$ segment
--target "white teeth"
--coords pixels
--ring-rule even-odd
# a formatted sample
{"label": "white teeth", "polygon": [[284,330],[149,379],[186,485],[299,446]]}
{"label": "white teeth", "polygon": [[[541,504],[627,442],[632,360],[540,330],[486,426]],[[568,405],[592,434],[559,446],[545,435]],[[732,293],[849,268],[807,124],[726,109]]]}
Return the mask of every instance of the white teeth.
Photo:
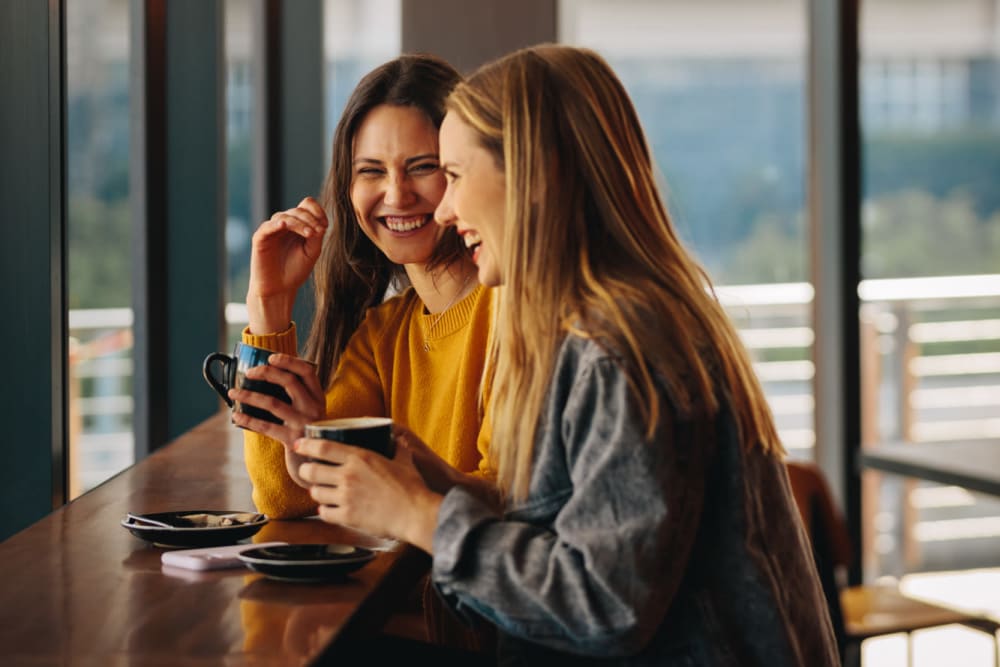
{"label": "white teeth", "polygon": [[395,216],[387,216],[383,218],[385,226],[391,230],[397,232],[406,232],[425,226],[429,220],[428,216],[413,216],[409,217]]}
{"label": "white teeth", "polygon": [[481,243],[481,238],[478,232],[473,231],[469,231],[464,233],[462,237],[465,243],[466,247],[471,247],[480,243]]}

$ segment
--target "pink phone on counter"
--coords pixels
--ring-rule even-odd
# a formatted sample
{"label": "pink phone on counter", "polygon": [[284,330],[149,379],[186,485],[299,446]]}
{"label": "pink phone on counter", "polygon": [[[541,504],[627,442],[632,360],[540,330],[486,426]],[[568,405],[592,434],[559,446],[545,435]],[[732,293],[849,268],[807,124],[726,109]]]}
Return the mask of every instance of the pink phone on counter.
{"label": "pink phone on counter", "polygon": [[167,551],[162,554],[161,561],[163,565],[195,570],[208,570],[244,567],[244,563],[238,559],[238,554],[249,549],[282,545],[287,544],[283,542],[262,542],[245,544]]}

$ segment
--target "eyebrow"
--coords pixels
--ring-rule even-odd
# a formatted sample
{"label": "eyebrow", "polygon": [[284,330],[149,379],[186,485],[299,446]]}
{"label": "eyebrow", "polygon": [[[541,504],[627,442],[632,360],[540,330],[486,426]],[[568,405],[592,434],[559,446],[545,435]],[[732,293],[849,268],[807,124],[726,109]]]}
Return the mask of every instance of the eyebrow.
{"label": "eyebrow", "polygon": [[[413,163],[429,159],[438,160],[438,155],[434,153],[427,153],[410,157],[405,159],[404,164],[409,165]],[[383,164],[383,161],[372,158],[356,158],[352,163],[354,166],[360,163],[367,164],[372,164],[379,165]]]}

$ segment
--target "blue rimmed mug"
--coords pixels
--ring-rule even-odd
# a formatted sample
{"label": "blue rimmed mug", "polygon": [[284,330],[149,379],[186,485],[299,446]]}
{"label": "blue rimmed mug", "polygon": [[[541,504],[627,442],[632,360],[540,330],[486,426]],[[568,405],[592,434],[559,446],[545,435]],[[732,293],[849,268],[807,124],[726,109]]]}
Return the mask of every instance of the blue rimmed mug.
{"label": "blue rimmed mug", "polygon": [[[241,412],[253,417],[273,423],[282,424],[282,420],[268,411],[232,400],[228,395],[229,389],[235,388],[253,391],[274,397],[286,403],[291,403],[291,399],[280,385],[260,380],[247,379],[245,375],[248,369],[255,366],[266,365],[273,351],[238,342],[235,346],[233,356],[218,352],[210,353],[203,362],[203,376],[208,383],[235,412]],[[215,373],[217,369],[222,372],[220,376]]]}

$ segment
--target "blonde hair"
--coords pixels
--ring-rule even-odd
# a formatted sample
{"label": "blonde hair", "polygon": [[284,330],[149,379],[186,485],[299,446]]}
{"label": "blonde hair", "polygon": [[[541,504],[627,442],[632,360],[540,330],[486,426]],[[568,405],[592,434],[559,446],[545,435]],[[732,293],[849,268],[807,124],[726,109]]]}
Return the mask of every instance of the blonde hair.
{"label": "blonde hair", "polygon": [[651,440],[662,418],[655,382],[664,381],[680,418],[710,419],[727,403],[734,415],[743,448],[783,454],[773,419],[739,335],[715,296],[708,275],[680,243],[658,189],[650,152],[636,113],[623,86],[605,60],[592,50],[558,45],[540,45],[515,52],[480,68],[449,95],[447,107],[476,132],[482,146],[491,152],[506,176],[506,212],[502,254],[504,285],[500,291],[496,330],[492,345],[491,456],[501,490],[517,499],[527,495],[535,437],[561,341],[569,333],[592,338],[621,360]]}

